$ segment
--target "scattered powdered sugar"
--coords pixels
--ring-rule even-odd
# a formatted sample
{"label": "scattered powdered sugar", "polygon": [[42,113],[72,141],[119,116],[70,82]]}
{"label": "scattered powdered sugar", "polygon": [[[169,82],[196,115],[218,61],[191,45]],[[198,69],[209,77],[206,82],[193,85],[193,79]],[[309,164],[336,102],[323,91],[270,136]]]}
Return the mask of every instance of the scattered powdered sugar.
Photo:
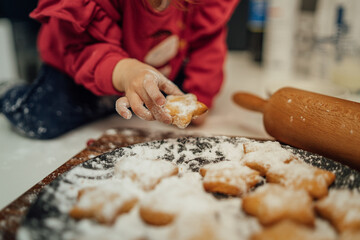
{"label": "scattered powdered sugar", "polygon": [[231,198],[229,199],[224,199],[217,201],[218,209],[218,214],[217,229],[220,229],[217,234],[218,238],[215,239],[239,240],[240,239],[249,239],[252,234],[261,230],[261,226],[259,225],[258,221],[255,217],[251,217],[247,215],[242,211],[234,211],[234,209],[241,209],[242,202],[242,198]]}
{"label": "scattered powdered sugar", "polygon": [[238,144],[234,144],[229,142],[225,142],[221,144],[221,149],[222,151],[227,153],[226,156],[226,160],[236,161],[240,161],[244,155],[244,148]]}
{"label": "scattered powdered sugar", "polygon": [[323,240],[321,239],[328,240],[333,240],[337,239],[337,234],[335,230],[330,224],[330,223],[320,218],[316,218],[315,221],[314,235],[314,239],[318,240],[316,239]]}
{"label": "scattered powdered sugar", "polygon": [[[68,235],[65,239],[71,240],[75,239],[80,240],[100,240],[98,239],[107,240],[112,240],[125,239],[123,240],[132,239],[141,239],[144,235],[145,225],[141,221],[141,220],[138,216],[136,211],[132,211],[128,214],[126,214],[119,217],[113,226],[100,225],[93,221],[89,220],[81,220],[76,226],[74,232]],[[133,228],[129,228],[130,225]],[[133,230],[136,229],[136,231]]]}
{"label": "scattered powdered sugar", "polygon": [[177,174],[177,166],[169,161],[159,159],[155,159],[151,160],[142,158],[138,156],[133,156],[125,158],[121,158],[115,166],[115,176],[120,178],[129,177],[135,182],[139,184],[144,190],[149,190],[153,188],[162,178]]}
{"label": "scattered powdered sugar", "polygon": [[215,201],[208,209],[204,208],[196,209],[193,212],[187,211],[180,215],[174,224],[175,227],[171,231],[168,239],[180,240],[183,239],[224,239],[229,240],[248,239],[253,232],[257,231],[261,228],[258,223],[254,218],[247,216],[241,212],[234,209],[240,209],[241,201],[240,199],[224,199],[226,200]]}
{"label": "scattered powdered sugar", "polygon": [[118,132],[114,129],[109,129],[105,131],[105,134],[108,135],[116,135],[117,133]]}
{"label": "scattered powdered sugar", "polygon": [[[198,172],[201,167],[219,162],[223,164],[230,161],[243,164],[245,158],[265,156],[268,162],[277,161],[283,162],[294,154],[290,149],[284,149],[278,142],[266,142],[262,143],[243,138],[219,137],[207,137],[205,138],[192,138],[170,139],[144,143],[118,149],[89,160],[62,175],[51,184],[46,187],[30,210],[18,234],[18,239],[48,239],[50,235],[52,239],[120,239],[124,240],[143,239],[151,240],[172,239],[188,239],[195,236],[203,236],[215,239],[248,239],[253,233],[262,230],[256,218],[247,215],[241,211],[241,198],[217,199],[211,194],[205,192],[202,185],[203,180]],[[113,225],[104,225],[91,220],[76,220],[70,217],[68,213],[76,203],[79,191],[88,187],[97,187],[106,192],[118,191],[122,194],[136,195],[139,199],[138,204],[129,212],[118,217]],[[161,172],[169,170],[171,166],[178,165],[179,173],[174,176],[165,178],[151,191],[143,191],[140,187],[127,177],[119,178],[118,173],[122,171],[120,162],[127,163],[121,166],[125,169],[138,168],[135,172],[143,176],[145,182],[151,181],[151,173],[159,176],[157,171],[150,162],[157,162]],[[157,227],[150,226],[142,221],[139,212],[140,206],[146,206],[174,213],[176,217],[173,223],[167,226]],[[358,178],[358,174],[350,172],[353,176],[348,178],[355,184]],[[104,215],[110,215],[113,208],[109,207],[104,210]],[[85,201],[80,204],[90,204],[90,197]],[[244,155],[244,144],[249,152]],[[133,132],[129,130],[128,135],[133,136]],[[312,158],[316,165],[317,158]],[[110,130],[109,135],[115,133]],[[256,152],[263,153],[256,156]],[[163,160],[170,164],[163,164]],[[329,230],[324,226],[324,231]]]}
{"label": "scattered powdered sugar", "polygon": [[261,152],[277,152],[279,151],[288,152],[284,149],[283,149],[279,143],[280,142],[269,141],[261,142],[249,141],[245,143],[245,148],[247,153],[250,152],[260,151]]}
{"label": "scattered powdered sugar", "polygon": [[54,218],[50,218],[46,219],[45,223],[47,227],[52,228],[57,230],[61,230],[62,226],[63,226],[63,222],[62,219]]}
{"label": "scattered powdered sugar", "polygon": [[203,166],[206,171],[205,176],[203,180],[204,183],[211,182],[218,182],[225,183],[230,185],[235,186],[240,189],[242,193],[247,192],[248,188],[247,180],[254,181],[254,178],[260,182],[262,178],[258,176],[258,172],[246,166],[242,165],[240,161],[221,161],[223,162],[214,163]]}
{"label": "scattered powdered sugar", "polygon": [[311,206],[311,199],[307,193],[303,190],[295,190],[286,188],[279,185],[273,184],[266,184],[256,189],[257,190],[253,194],[262,196],[261,201],[268,209],[272,209],[275,212],[281,211],[285,206],[290,209],[306,208],[306,206]]}
{"label": "scattered powdered sugar", "polygon": [[245,162],[251,163],[252,162],[256,162],[261,164],[265,166],[268,170],[272,168],[280,168],[285,164],[283,163],[290,160],[291,154],[285,151],[264,152],[260,151],[255,151],[257,152],[251,152],[246,154],[242,160]]}
{"label": "scattered powdered sugar", "polygon": [[175,96],[171,95],[167,96],[167,101],[166,106],[171,108],[176,109],[178,116],[183,117],[188,115],[195,111],[198,106],[197,103],[197,99],[195,95],[191,94],[187,94],[183,96],[181,97],[183,97],[182,101],[174,101],[174,99],[176,99],[180,96]]}
{"label": "scattered powdered sugar", "polygon": [[113,181],[103,182],[95,187],[86,189],[80,197],[75,206],[80,209],[93,209],[95,205],[99,210],[101,215],[106,219],[112,219],[117,213],[117,209],[121,208],[124,204],[135,199],[136,200],[141,197],[142,193],[134,184],[130,179],[125,178],[120,181],[114,179]]}
{"label": "scattered powdered sugar", "polygon": [[336,161],[322,157],[316,154],[312,153],[299,149],[295,149],[288,146],[284,146],[286,149],[296,155],[300,160],[305,162],[315,167],[328,170],[336,175],[335,182],[329,187],[334,188],[339,188],[358,189],[360,192],[360,176],[359,172],[344,165]]}
{"label": "scattered powdered sugar", "polygon": [[[283,176],[282,181],[286,184],[291,183],[295,181],[301,181],[305,179],[311,179],[315,178],[315,171],[318,169],[309,165],[297,162],[291,162],[287,164],[274,164],[268,171],[269,174],[274,174],[278,175]],[[318,179],[321,181],[320,177]]]}
{"label": "scattered powdered sugar", "polygon": [[350,191],[347,189],[333,189],[329,191],[328,196],[317,203],[320,206],[328,208],[332,208],[334,210],[333,214],[337,214],[343,218],[344,223],[356,221],[356,222],[360,223],[360,192],[356,190]]}
{"label": "scattered powdered sugar", "polygon": [[277,142],[272,142],[268,141],[263,143],[258,142],[254,142],[246,143],[245,145],[245,149],[246,153],[244,156],[243,161],[254,162],[260,161],[265,163],[269,165],[269,167],[274,165],[281,165],[285,162],[290,160],[295,157],[294,156],[291,152],[281,147],[281,145]]}
{"label": "scattered powdered sugar", "polygon": [[197,182],[195,178],[187,178],[185,173],[181,178],[176,176],[165,179],[159,183],[153,191],[149,193],[141,200],[140,204],[142,207],[154,209],[156,211],[171,213],[176,213],[179,211],[193,211],[205,208],[208,209],[210,208],[206,205],[207,203],[212,204],[215,200],[211,195],[206,193],[203,189],[201,180]]}
{"label": "scattered powdered sugar", "polygon": [[166,103],[164,107],[165,111],[172,117],[172,124],[173,124],[180,128],[186,128],[190,123],[192,119],[196,119],[200,115],[207,111],[207,107],[204,104],[197,101],[197,97],[193,94],[189,93],[184,95],[168,95],[166,98]]}
{"label": "scattered powdered sugar", "polygon": [[133,136],[135,133],[135,131],[131,129],[125,129],[121,131],[121,134],[125,136]]}
{"label": "scattered powdered sugar", "polygon": [[263,143],[255,142],[253,143],[245,143],[244,147],[246,153],[241,160],[244,164],[255,164],[261,166],[265,172],[276,169],[275,171],[279,171],[284,167],[285,163],[295,160],[297,160],[295,156],[289,151],[281,147],[281,145],[277,142],[265,142]]}

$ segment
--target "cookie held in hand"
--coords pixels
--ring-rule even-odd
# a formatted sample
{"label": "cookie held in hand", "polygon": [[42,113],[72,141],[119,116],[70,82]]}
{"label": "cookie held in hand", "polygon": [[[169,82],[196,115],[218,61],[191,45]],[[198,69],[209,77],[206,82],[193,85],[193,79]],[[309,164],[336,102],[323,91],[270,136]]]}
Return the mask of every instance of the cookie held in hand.
{"label": "cookie held in hand", "polygon": [[201,115],[205,113],[208,109],[206,105],[198,101],[194,94],[186,94],[184,95],[168,95],[166,98],[167,101],[165,107],[166,111],[171,115],[172,119],[172,124],[173,124],[180,128],[186,128],[190,124],[191,120],[196,118]]}

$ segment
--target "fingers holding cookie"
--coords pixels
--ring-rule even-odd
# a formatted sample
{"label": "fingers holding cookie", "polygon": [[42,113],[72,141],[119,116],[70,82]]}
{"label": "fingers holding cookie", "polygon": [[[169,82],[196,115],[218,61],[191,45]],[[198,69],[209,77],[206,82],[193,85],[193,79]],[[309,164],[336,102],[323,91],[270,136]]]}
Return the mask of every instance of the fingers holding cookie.
{"label": "fingers holding cookie", "polygon": [[172,124],[173,124],[180,128],[186,128],[190,124],[191,120],[196,118],[201,115],[205,113],[208,109],[203,103],[197,101],[196,95],[191,94],[186,94],[184,95],[169,95],[166,97],[167,103],[166,101],[165,107],[166,111],[171,115],[172,119]]}

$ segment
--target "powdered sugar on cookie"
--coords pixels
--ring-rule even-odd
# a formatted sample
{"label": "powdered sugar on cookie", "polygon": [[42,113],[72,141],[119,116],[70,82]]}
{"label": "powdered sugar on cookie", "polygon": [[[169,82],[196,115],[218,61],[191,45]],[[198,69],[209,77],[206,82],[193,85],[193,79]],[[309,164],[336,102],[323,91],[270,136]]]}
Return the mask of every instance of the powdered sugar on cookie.
{"label": "powdered sugar on cookie", "polygon": [[292,220],[302,224],[313,226],[315,219],[315,215],[313,210],[312,199],[304,190],[296,190],[288,189],[282,186],[274,184],[266,184],[258,188],[247,196],[244,197],[242,206],[244,211],[252,215],[256,216],[263,225],[269,225],[284,220]]}
{"label": "powdered sugar on cookie", "polygon": [[172,116],[172,123],[180,128],[186,128],[191,121],[191,120],[196,118],[201,115],[207,111],[207,107],[203,103],[199,102],[194,94],[186,94],[178,96],[172,95],[168,95],[166,98],[167,101],[165,107],[166,111]]}
{"label": "powdered sugar on cookie", "polygon": [[328,187],[331,185],[335,178],[334,174],[328,171],[324,170],[299,162],[291,162],[287,164],[273,166],[269,169],[266,175],[268,182],[279,183],[290,188],[303,189],[309,192],[309,194],[315,198],[321,198],[327,195],[328,191]]}
{"label": "powdered sugar on cookie", "polygon": [[[250,239],[255,232],[260,232],[262,227],[256,218],[245,213],[241,207],[244,199],[252,194],[252,185],[243,185],[250,182],[256,184],[260,178],[266,187],[272,176],[277,182],[276,187],[286,189],[283,195],[273,191],[271,195],[261,197],[272,213],[281,212],[290,204],[295,204],[296,208],[305,205],[301,200],[308,192],[291,186],[293,178],[307,179],[299,182],[308,184],[312,180],[326,183],[325,187],[327,191],[329,180],[321,169],[307,165],[296,155],[276,142],[258,142],[243,138],[219,137],[208,137],[204,138],[194,138],[172,139],[144,143],[118,149],[90,160],[63,175],[56,185],[49,186],[40,200],[45,209],[59,209],[58,215],[50,215],[40,222],[34,219],[30,222],[36,226],[45,226],[52,235],[66,236],[62,239],[118,239],[120,235],[122,240],[146,239],[151,240],[224,239],[228,240],[243,239]],[[209,193],[204,190],[204,183],[210,182],[232,183],[242,189],[241,197],[232,197],[224,199],[222,195]],[[103,224],[94,217],[90,219],[69,219],[69,212],[75,207],[87,208],[109,220]],[[333,230],[326,221],[316,218],[314,231],[321,234]],[[250,162],[261,163],[265,170],[263,174],[268,181],[258,175],[258,170],[247,167]],[[35,235],[40,231],[22,227],[21,231],[24,236]],[[125,211],[120,207],[127,203],[126,199],[138,201]],[[201,168],[208,172],[203,177],[198,173]],[[100,211],[91,209],[100,202]],[[357,175],[350,173],[349,180],[356,179]],[[255,185],[255,193],[263,188]],[[354,219],[353,215],[349,214],[348,219]],[[319,220],[326,224],[317,225]],[[315,201],[309,197],[311,205]],[[307,211],[301,209],[300,215]],[[127,132],[131,137],[133,132]],[[115,133],[109,130],[110,135]],[[218,177],[215,173],[221,173]],[[112,199],[116,195],[117,200]]]}
{"label": "powdered sugar on cookie", "polygon": [[91,187],[84,188],[79,191],[78,200],[75,206],[71,209],[69,214],[73,217],[78,219],[87,218],[92,218],[102,223],[109,224],[113,223],[118,216],[131,210],[131,209],[136,203],[141,194],[129,179],[123,179],[123,181],[113,181]]}
{"label": "powdered sugar on cookie", "polygon": [[200,173],[204,176],[203,183],[205,189],[210,192],[214,192],[237,196],[240,196],[247,192],[250,188],[254,186],[262,180],[257,171],[253,170],[248,167],[241,164],[240,161],[224,161],[216,163],[209,164],[200,169]]}
{"label": "powdered sugar on cookie", "polygon": [[152,160],[140,158],[139,155],[135,157],[128,157],[124,159],[120,159],[118,163],[115,166],[115,177],[124,178],[130,178],[142,188],[145,190],[151,190],[164,178],[178,174],[178,167],[174,164],[168,161],[158,159]]}
{"label": "powdered sugar on cookie", "polygon": [[347,230],[352,230],[352,231],[360,229],[360,192],[354,190],[350,191],[346,189],[339,189],[337,190],[331,190],[328,196],[321,200],[316,203],[316,209],[324,218],[328,220],[335,226],[338,231],[343,232]]}
{"label": "powdered sugar on cookie", "polygon": [[263,175],[266,175],[267,171],[272,168],[280,169],[286,163],[293,161],[297,161],[297,158],[289,151],[281,147],[281,145],[277,142],[265,142],[263,143],[255,142],[244,143],[244,150],[245,154],[242,160],[245,165],[258,171]]}

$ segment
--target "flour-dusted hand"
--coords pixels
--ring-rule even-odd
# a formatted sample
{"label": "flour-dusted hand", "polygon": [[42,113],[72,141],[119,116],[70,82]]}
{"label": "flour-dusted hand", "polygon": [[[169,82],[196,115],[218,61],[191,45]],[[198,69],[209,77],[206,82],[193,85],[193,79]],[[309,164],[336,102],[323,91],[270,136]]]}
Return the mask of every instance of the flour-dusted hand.
{"label": "flour-dusted hand", "polygon": [[168,124],[172,123],[172,118],[163,108],[166,102],[165,98],[161,91],[170,95],[181,95],[183,94],[177,86],[154,68],[135,59],[123,59],[117,63],[114,69],[113,76],[113,86],[119,91],[125,93],[125,96],[118,99],[116,103],[116,109],[119,114],[126,119],[130,119],[132,115],[128,108],[131,107],[133,111],[139,118],[150,121],[155,120]]}

